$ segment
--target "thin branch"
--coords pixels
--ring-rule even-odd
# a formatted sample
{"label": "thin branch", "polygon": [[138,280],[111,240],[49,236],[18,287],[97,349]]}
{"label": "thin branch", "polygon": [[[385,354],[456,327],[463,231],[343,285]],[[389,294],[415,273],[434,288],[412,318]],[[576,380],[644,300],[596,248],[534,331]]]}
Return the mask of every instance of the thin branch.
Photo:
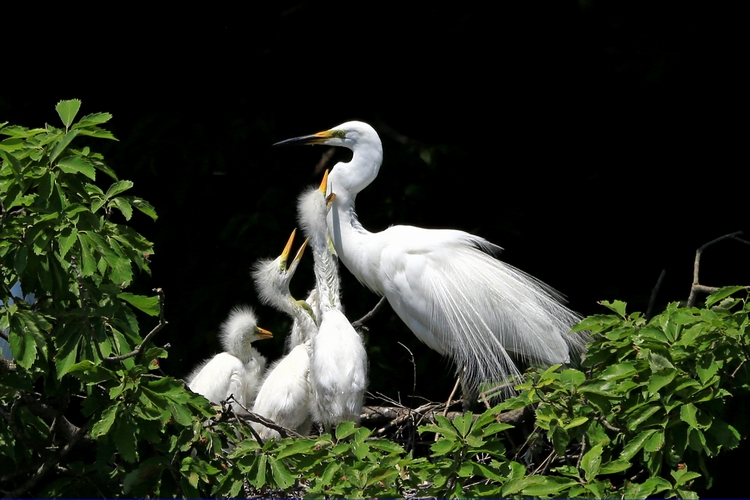
{"label": "thin branch", "polygon": [[[239,415],[235,413],[238,418],[242,417],[243,418],[262,425],[278,432],[281,436],[283,438],[291,436],[297,438],[301,438],[306,437],[301,434],[291,429],[286,428],[277,424],[273,421],[261,415],[253,413],[247,408],[236,400],[233,395],[230,395],[225,402],[229,403],[236,404],[246,412]],[[263,441],[253,428],[250,426],[252,432],[260,444],[263,444]]]}
{"label": "thin branch", "polygon": [[165,320],[164,313],[164,306],[165,296],[163,290],[160,288],[156,288],[152,290],[157,293],[159,301],[159,322],[144,338],[142,343],[135,347],[134,350],[129,353],[122,355],[103,358],[106,361],[114,362],[115,361],[121,361],[132,357],[136,357],[136,362],[139,362],[144,350],[144,348],[155,334],[159,332],[168,322]]}
{"label": "thin branch", "polygon": [[700,261],[703,251],[710,246],[727,239],[732,239],[739,242],[750,245],[750,241],[739,238],[738,236],[742,234],[742,231],[738,231],[733,233],[727,234],[708,242],[696,250],[696,254],[694,262],[693,277],[693,281],[690,294],[687,303],[687,307],[693,307],[697,299],[698,292],[711,293],[720,289],[717,287],[709,287],[700,284],[699,275],[700,265]]}
{"label": "thin branch", "polygon": [[386,297],[382,297],[380,300],[372,310],[366,314],[361,318],[353,322],[352,325],[357,330],[360,328],[368,321],[381,309],[383,305],[386,301]]}

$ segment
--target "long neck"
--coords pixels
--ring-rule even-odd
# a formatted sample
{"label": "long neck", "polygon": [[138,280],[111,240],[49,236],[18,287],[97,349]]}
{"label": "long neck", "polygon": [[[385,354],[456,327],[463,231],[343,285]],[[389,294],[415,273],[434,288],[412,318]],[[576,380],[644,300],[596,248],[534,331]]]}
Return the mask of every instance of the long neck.
{"label": "long neck", "polygon": [[326,231],[316,231],[310,242],[315,263],[314,268],[322,312],[333,309],[341,309],[340,296],[340,282],[338,272],[338,265],[328,248],[328,237]]}

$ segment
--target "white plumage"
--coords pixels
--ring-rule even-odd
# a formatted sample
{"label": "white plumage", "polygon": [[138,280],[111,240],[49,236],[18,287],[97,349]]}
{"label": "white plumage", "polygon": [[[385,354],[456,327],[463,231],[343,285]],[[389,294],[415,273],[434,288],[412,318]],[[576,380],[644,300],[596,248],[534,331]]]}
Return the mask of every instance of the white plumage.
{"label": "white plumage", "polygon": [[328,208],[324,192],[326,184],[325,178],[320,189],[309,189],[299,197],[298,214],[303,231],[309,239],[315,262],[314,267],[321,311],[321,316],[317,335],[313,337],[310,379],[313,397],[311,407],[314,419],[328,426],[337,424],[343,421],[359,421],[366,388],[367,366],[367,357],[361,337],[354,329],[341,310],[338,267],[329,249],[326,215]]}
{"label": "white plumage", "polygon": [[570,353],[582,353],[588,337],[585,333],[569,334],[571,327],[580,317],[564,306],[558,293],[540,281],[493,257],[502,249],[480,237],[458,230],[432,230],[409,226],[393,226],[381,232],[371,233],[362,227],[355,212],[355,196],[376,178],[383,158],[381,140],[369,124],[353,121],[316,134],[287,140],[277,144],[323,144],[345,147],[353,151],[352,161],[336,163],[329,176],[328,192],[336,195],[327,218],[327,225],[338,257],[357,279],[375,292],[386,297],[393,309],[419,339],[438,352],[452,358],[458,369],[466,368],[466,381],[472,388],[482,381],[506,381],[520,374],[511,356],[535,363],[549,364],[570,362]]}
{"label": "white plumage", "polygon": [[[254,267],[253,276],[259,296],[264,303],[271,305],[293,318],[293,325],[288,339],[289,353],[271,366],[267,371],[255,401],[253,411],[286,428],[292,429],[302,434],[307,434],[311,428],[310,398],[311,390],[309,380],[311,345],[311,339],[317,332],[314,309],[316,293],[307,298],[313,305],[305,301],[296,300],[290,292],[289,286],[308,241],[302,244],[291,264],[287,267],[286,263],[295,235],[296,230],[290,237],[281,255],[273,260],[267,259],[259,260]],[[261,424],[253,423],[252,425],[263,439],[280,438],[279,433]]]}
{"label": "white plumage", "polygon": [[[197,366],[187,378],[189,389],[204,396],[210,401],[217,404],[233,395],[237,402],[246,408],[251,406],[259,389],[262,376],[266,366],[266,359],[251,345],[254,341],[273,337],[271,332],[258,327],[256,317],[252,309],[245,306],[233,308],[228,318],[220,327],[220,341],[224,351]],[[235,406],[235,410],[243,410]]]}

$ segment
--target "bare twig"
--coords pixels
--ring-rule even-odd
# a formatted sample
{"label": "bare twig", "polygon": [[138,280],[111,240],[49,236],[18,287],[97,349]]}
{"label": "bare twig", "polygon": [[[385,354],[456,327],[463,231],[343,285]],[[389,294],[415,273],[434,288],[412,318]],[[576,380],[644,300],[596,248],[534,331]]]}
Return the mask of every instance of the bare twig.
{"label": "bare twig", "polygon": [[700,265],[700,261],[703,251],[710,246],[727,239],[732,239],[750,245],[750,241],[739,238],[738,236],[742,234],[742,231],[738,231],[733,233],[727,234],[708,242],[696,250],[696,254],[694,262],[693,281],[690,294],[687,303],[687,307],[693,307],[697,299],[697,294],[701,292],[706,293],[711,293],[719,290],[719,287],[711,287],[700,284],[699,275]]}
{"label": "bare twig", "polygon": [[386,301],[386,297],[382,297],[375,307],[361,318],[353,322],[352,325],[354,328],[358,330],[378,312]]}

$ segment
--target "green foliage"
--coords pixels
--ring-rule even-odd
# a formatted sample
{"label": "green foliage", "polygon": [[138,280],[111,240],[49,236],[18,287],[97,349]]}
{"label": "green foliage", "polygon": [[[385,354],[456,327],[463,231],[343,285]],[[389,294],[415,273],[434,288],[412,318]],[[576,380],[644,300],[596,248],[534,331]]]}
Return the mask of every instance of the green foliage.
{"label": "green foliage", "polygon": [[[56,108],[63,127],[29,128],[0,124],[0,201],[0,266],[2,270],[2,297],[11,298],[11,287],[20,282],[25,292],[36,296],[34,305],[18,297],[0,309],[0,328],[6,333],[15,361],[1,360],[0,397],[0,482],[3,492],[10,495],[105,496],[153,494],[198,496],[197,483],[216,473],[216,454],[225,444],[225,424],[203,425],[215,412],[205,399],[186,390],[182,382],[157,375],[158,359],[166,357],[166,350],[150,345],[142,335],[133,308],[159,316],[162,296],[146,297],[122,291],[132,283],[136,271],[149,272],[148,258],[153,252],[152,243],[119,220],[130,221],[136,210],[156,220],[154,208],[140,197],[125,194],[134,184],[120,178],[88,144],[95,139],[115,139],[102,125],[112,117],[106,113],[91,114],[76,120],[81,104],[79,100],[61,101]],[[161,317],[155,331],[164,324]]]}
{"label": "green foliage", "polygon": [[[134,184],[120,179],[88,143],[115,138],[101,126],[112,117],[104,112],[78,118],[81,102],[72,99],[56,105],[62,127],[27,128],[0,123],[0,258],[3,298],[17,282],[37,297],[33,305],[18,297],[0,308],[0,328],[11,345],[14,361],[0,360],[0,490],[9,496],[176,496],[191,497],[255,495],[267,496],[362,497],[430,496],[435,497],[693,497],[712,486],[713,457],[740,444],[743,415],[731,411],[731,402],[748,398],[748,332],[750,305],[743,287],[724,288],[708,297],[704,308],[684,308],[675,303],[649,321],[639,313],[628,314],[624,302],[602,303],[612,313],[585,318],[576,328],[594,334],[581,370],[552,367],[528,372],[516,395],[479,415],[468,413],[449,418],[433,414],[419,429],[418,442],[397,444],[369,429],[342,422],[333,433],[311,438],[258,442],[248,424],[186,389],[183,383],[160,373],[158,361],[168,353],[150,341],[165,324],[162,291],[148,297],[125,291],[140,271],[149,272],[150,242],[126,224],[139,212],[156,220],[156,212],[144,199],[126,194]],[[533,423],[508,424],[508,414],[534,414]],[[141,334],[138,316],[152,324],[148,335]]]}

